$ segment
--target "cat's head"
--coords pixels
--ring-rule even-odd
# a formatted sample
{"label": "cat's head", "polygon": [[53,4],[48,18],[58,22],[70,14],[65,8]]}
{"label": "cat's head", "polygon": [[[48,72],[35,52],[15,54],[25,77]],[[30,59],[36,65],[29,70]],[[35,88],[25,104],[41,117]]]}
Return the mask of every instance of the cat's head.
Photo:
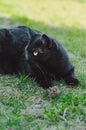
{"label": "cat's head", "polygon": [[43,34],[39,37],[36,38],[38,39],[36,39],[30,44],[29,49],[30,54],[34,57],[34,59],[42,60],[46,58],[45,57],[47,58],[51,56],[49,55],[51,55],[53,50],[54,50],[55,46],[55,44],[52,38],[46,35],[47,34]]}

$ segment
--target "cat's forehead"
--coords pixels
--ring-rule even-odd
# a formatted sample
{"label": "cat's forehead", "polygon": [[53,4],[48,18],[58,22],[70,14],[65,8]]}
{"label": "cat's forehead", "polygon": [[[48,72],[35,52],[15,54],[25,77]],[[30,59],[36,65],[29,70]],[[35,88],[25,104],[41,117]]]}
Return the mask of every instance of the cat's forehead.
{"label": "cat's forehead", "polygon": [[43,43],[42,42],[41,38],[36,38],[33,43],[34,46],[39,46]]}

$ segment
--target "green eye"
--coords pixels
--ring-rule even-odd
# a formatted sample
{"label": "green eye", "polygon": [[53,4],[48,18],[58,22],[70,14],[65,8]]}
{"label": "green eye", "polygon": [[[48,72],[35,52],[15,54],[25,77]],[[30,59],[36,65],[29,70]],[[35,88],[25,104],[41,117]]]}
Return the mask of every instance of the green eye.
{"label": "green eye", "polygon": [[35,50],[33,53],[34,56],[37,56],[38,54],[37,50],[36,52]]}

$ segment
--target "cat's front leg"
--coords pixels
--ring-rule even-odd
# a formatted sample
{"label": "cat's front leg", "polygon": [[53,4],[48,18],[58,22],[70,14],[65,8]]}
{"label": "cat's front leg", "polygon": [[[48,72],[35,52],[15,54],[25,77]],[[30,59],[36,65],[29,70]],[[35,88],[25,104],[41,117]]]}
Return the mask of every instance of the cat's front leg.
{"label": "cat's front leg", "polygon": [[50,88],[48,87],[52,87],[52,80],[49,74],[45,72],[46,71],[42,68],[36,67],[38,68],[35,68],[34,72],[34,76],[36,80],[40,85],[41,86],[45,89]]}
{"label": "cat's front leg", "polygon": [[37,81],[40,85],[41,86],[45,89],[51,88],[52,86],[51,80],[50,79],[46,79],[46,81],[44,77],[42,77],[42,81],[39,77],[37,80]]}
{"label": "cat's front leg", "polygon": [[75,76],[74,72],[74,68],[70,70],[68,74],[64,76],[64,78],[65,82],[69,85],[76,85],[80,82],[79,81]]}
{"label": "cat's front leg", "polygon": [[41,86],[45,89],[51,87],[52,85],[51,80],[52,82],[52,80],[51,76],[43,66],[38,63],[34,62],[32,63],[31,61],[30,65],[31,64],[32,69],[34,73],[33,78],[34,76],[36,80],[40,85]]}
{"label": "cat's front leg", "polygon": [[63,76],[59,74],[57,75],[55,75],[55,78],[58,82],[59,81],[62,79],[64,80],[66,84],[71,85],[73,86],[78,84],[79,82],[79,80],[75,77],[74,70],[72,69],[67,73],[63,75]]}
{"label": "cat's front leg", "polygon": [[70,77],[67,77],[64,79],[67,84],[70,85],[77,85],[79,83],[78,79],[72,76],[68,76]]}

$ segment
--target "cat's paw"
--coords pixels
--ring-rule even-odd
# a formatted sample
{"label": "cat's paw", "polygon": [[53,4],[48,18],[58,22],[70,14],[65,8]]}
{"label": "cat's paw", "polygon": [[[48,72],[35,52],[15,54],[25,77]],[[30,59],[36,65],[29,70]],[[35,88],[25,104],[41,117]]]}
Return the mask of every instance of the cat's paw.
{"label": "cat's paw", "polygon": [[56,86],[52,87],[51,86],[48,90],[49,94],[48,96],[50,97],[53,97],[57,96],[60,92],[59,88]]}
{"label": "cat's paw", "polygon": [[79,84],[79,80],[73,77],[68,79],[67,78],[66,83],[69,85],[73,85],[74,86]]}

